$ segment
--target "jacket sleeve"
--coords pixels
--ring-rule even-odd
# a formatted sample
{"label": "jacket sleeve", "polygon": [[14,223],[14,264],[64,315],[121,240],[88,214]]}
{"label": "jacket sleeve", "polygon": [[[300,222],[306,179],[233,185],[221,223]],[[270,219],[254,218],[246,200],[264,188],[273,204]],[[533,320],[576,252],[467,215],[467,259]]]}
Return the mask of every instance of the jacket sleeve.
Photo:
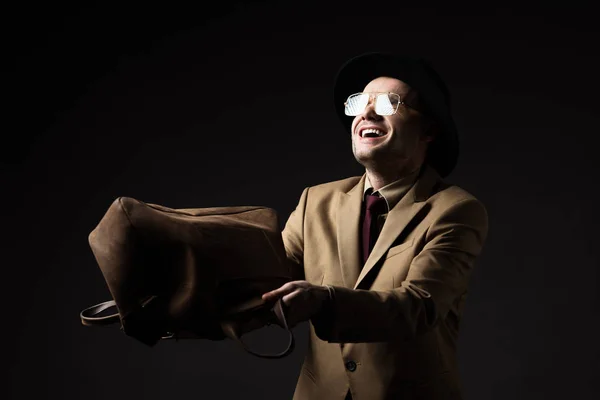
{"label": "jacket sleeve", "polygon": [[331,342],[365,342],[386,341],[401,338],[410,339],[429,331],[441,320],[445,318],[451,306],[467,289],[469,277],[477,257],[481,251],[487,235],[488,225],[487,213],[484,206],[477,199],[466,199],[452,205],[431,224],[426,234],[424,246],[411,263],[406,279],[398,287],[388,291],[355,290],[342,287],[333,287],[332,297],[325,309],[312,320],[317,336],[323,340]]}
{"label": "jacket sleeve", "polygon": [[304,217],[308,192],[308,188],[305,188],[302,194],[298,204],[294,211],[290,215],[285,225],[282,235],[287,257],[288,260],[292,269],[292,275],[294,280],[305,280],[303,259],[304,251]]}

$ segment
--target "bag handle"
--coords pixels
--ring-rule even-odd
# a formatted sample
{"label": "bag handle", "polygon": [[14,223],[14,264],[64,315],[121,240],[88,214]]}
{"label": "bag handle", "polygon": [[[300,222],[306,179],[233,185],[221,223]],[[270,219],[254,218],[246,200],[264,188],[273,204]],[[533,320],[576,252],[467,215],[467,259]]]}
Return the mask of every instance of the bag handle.
{"label": "bag handle", "polygon": [[120,322],[120,317],[118,312],[108,315],[100,317],[97,317],[98,314],[107,309],[111,307],[116,307],[116,303],[113,299],[109,301],[103,302],[87,308],[80,312],[80,316],[82,324],[86,326],[99,326],[108,325]]}
{"label": "bag handle", "polygon": [[[241,344],[245,351],[260,358],[277,359],[282,358],[290,354],[295,349],[295,341],[293,333],[288,325],[283,308],[283,302],[280,298],[275,304],[272,310],[280,326],[288,332],[289,336],[288,344],[286,349],[279,353],[259,353],[252,350],[243,342],[238,324],[233,321],[229,320],[221,322],[221,327],[225,335],[230,338]],[[120,322],[120,316],[118,312],[108,315],[99,317],[96,315],[109,308],[116,307],[116,303],[113,299],[109,301],[103,302],[87,308],[80,312],[81,323],[86,326],[102,326],[114,324]],[[162,339],[177,339],[176,335],[167,333],[167,336],[163,336]],[[142,306],[154,298],[152,295]]]}
{"label": "bag handle", "polygon": [[[118,311],[112,314],[100,317],[96,316],[101,312],[111,307],[117,308],[115,300],[110,300],[92,306],[85,309],[80,312],[81,323],[86,326],[101,326],[113,324],[122,322]],[[157,296],[149,296],[140,303],[141,308],[145,307],[154,300]]]}
{"label": "bag handle", "polygon": [[222,329],[225,335],[239,343],[243,348],[244,350],[253,355],[261,358],[274,359],[282,358],[290,354],[295,349],[295,341],[293,333],[288,325],[283,308],[283,300],[279,299],[275,304],[272,310],[274,313],[281,327],[285,329],[288,332],[289,338],[288,344],[286,349],[279,353],[260,353],[252,350],[243,342],[238,325],[233,321],[225,321],[221,322]]}

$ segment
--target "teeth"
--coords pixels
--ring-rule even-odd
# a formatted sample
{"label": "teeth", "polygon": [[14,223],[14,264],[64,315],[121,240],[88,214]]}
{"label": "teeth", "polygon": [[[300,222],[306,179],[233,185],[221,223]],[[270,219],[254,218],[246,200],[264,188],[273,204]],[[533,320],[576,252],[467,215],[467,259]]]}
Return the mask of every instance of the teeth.
{"label": "teeth", "polygon": [[375,134],[378,136],[382,136],[385,134],[384,132],[377,129],[370,128],[362,130],[361,135],[363,138],[365,135],[366,134]]}

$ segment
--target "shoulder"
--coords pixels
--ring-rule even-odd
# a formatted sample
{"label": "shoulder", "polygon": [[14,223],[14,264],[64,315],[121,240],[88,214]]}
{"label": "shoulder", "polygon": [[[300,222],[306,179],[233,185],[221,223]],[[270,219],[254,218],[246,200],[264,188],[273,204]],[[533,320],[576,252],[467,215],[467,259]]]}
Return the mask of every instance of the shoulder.
{"label": "shoulder", "polygon": [[488,220],[488,216],[486,208],[484,204],[470,192],[456,185],[450,184],[441,180],[428,200],[431,206],[431,210],[433,219],[439,222],[441,221],[448,222],[452,220],[465,224],[479,226],[483,231],[487,231]]}
{"label": "shoulder", "polygon": [[466,203],[481,203],[473,194],[456,184],[451,183],[442,178],[433,168],[427,167],[423,172],[416,182],[414,191],[415,197],[415,201],[420,202],[424,201],[435,210],[439,211],[457,204]]}
{"label": "shoulder", "polygon": [[360,176],[356,176],[329,182],[323,183],[307,187],[307,190],[311,196],[329,196],[334,194],[340,192],[346,193],[356,187],[356,186],[360,181],[362,177]]}
{"label": "shoulder", "polygon": [[315,210],[320,213],[328,212],[336,208],[340,197],[340,195],[352,193],[353,191],[362,190],[359,186],[361,181],[362,176],[356,176],[329,182],[322,183],[306,187],[303,192],[300,201],[301,206],[306,209]]}
{"label": "shoulder", "polygon": [[457,203],[465,201],[472,202],[479,202],[479,200],[471,193],[465,189],[457,185],[451,184],[444,181],[439,181],[435,191],[432,193],[431,200],[437,202],[446,204],[450,204]]}

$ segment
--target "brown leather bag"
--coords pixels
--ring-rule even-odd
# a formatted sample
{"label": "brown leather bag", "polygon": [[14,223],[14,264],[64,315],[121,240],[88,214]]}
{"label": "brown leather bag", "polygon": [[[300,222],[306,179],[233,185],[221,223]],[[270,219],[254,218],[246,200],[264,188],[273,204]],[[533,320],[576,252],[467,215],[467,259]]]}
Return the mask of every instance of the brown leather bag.
{"label": "brown leather bag", "polygon": [[[238,341],[249,353],[266,358],[279,358],[292,353],[294,345],[294,337],[286,322],[281,303],[266,303],[260,298],[263,293],[275,289],[292,279],[292,273],[288,264],[276,212],[268,207],[224,207],[189,209],[173,209],[122,196],[114,201],[98,225],[89,236],[90,245],[113,299],[85,309],[80,315],[83,324],[89,326],[120,323],[124,333],[152,347],[161,339],[180,339],[185,338],[219,340],[229,338]],[[241,335],[273,323],[287,330],[290,343],[285,351],[275,354],[261,354],[249,349],[241,339]],[[106,316],[98,316],[109,307],[116,307],[117,312]]]}

